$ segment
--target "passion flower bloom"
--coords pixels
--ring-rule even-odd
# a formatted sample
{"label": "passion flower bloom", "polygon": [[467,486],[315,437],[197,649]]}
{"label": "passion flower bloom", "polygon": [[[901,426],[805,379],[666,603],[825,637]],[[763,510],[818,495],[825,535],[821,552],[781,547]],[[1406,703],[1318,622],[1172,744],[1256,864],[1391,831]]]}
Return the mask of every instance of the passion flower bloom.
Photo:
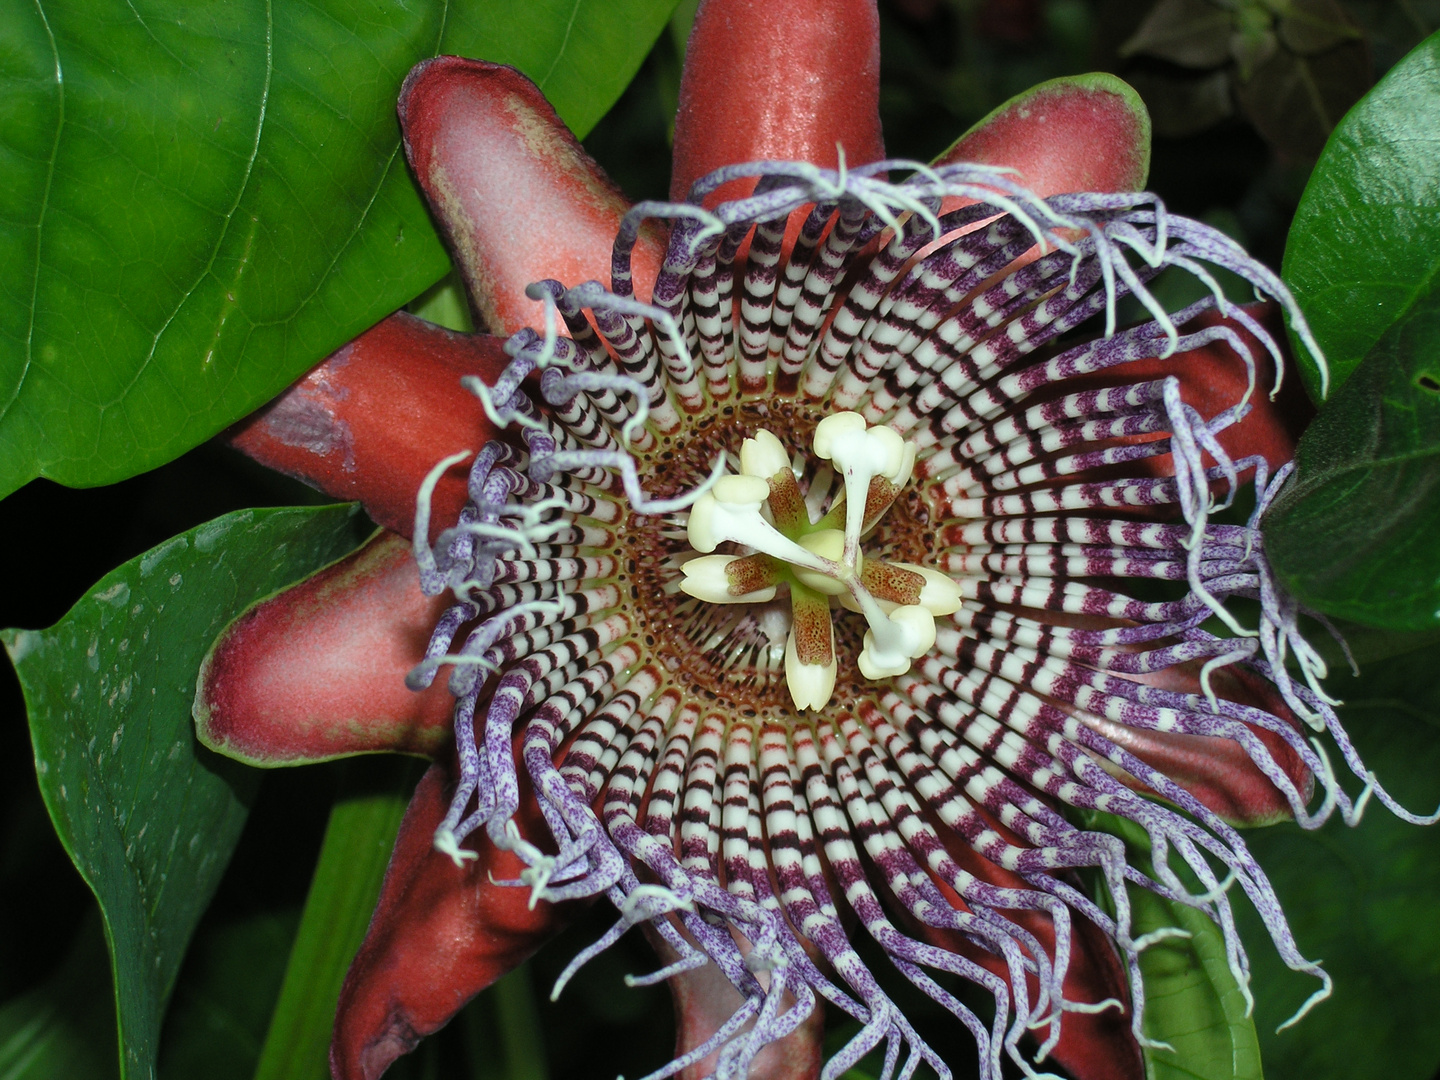
{"label": "passion flower bloom", "polygon": [[[1238,889],[1255,905],[1285,963],[1319,980],[1297,1017],[1328,992],[1329,977],[1296,946],[1272,888],[1233,824],[1290,816],[1312,828],[1337,811],[1352,822],[1371,795],[1410,819],[1364,769],[1318,685],[1323,669],[1265,563],[1261,515],[1289,467],[1266,397],[1283,355],[1262,314],[1213,295],[1172,317],[1146,288],[1161,270],[1228,269],[1273,299],[1314,352],[1303,318],[1279,280],[1219,233],[1135,192],[1069,193],[1083,179],[1131,179],[1144,126],[1111,141],[1113,171],[1078,152],[1136,116],[1122,90],[1071,85],[1030,96],[932,164],[882,160],[874,109],[874,8],[708,0],[700,9],[687,63],[673,200],[624,208],[523,76],[497,66],[443,57],[413,71],[400,100],[408,155],[488,326],[506,338],[463,338],[398,317],[341,352],[236,437],[253,454],[365,502],[381,523],[403,528],[411,505],[423,600],[393,539],[252,611],[218,642],[202,675],[196,718],[210,746],[267,765],[394,747],[452,758],[422,781],[337,1018],[336,1075],[374,1076],[554,929],[567,902],[607,897],[619,919],[564,975],[642,923],[665,962],[638,982],[670,978],[683,1009],[678,1057],[653,1075],[837,1075],[882,1045],[885,1075],[947,1066],[911,1025],[853,943],[867,934],[895,971],[951,1012],[975,1037],[982,1076],[999,1077],[1006,1058],[1028,1074],[1051,1053],[1078,1075],[1137,1075],[1145,1006],[1138,955],[1162,936],[1131,931],[1128,887],[1204,910],[1221,928],[1230,969],[1248,996],[1248,965],[1230,907]],[[824,1002],[856,1019],[860,1031],[822,1069],[813,1039]],[[1133,821],[1150,842],[1140,866],[1117,837],[1076,823],[1095,812]],[[987,1021],[936,976],[975,982],[994,1002]],[[1211,520],[1252,482],[1258,507],[1245,525]],[[1130,1043],[1066,1034],[1123,1013]],[[1317,732],[1364,787],[1348,796]],[[1254,628],[1226,608],[1234,597],[1259,601]],[[1116,312],[1128,297],[1149,317],[1122,329]],[[1108,905],[1080,888],[1081,870],[1105,882]],[[330,652],[363,657],[368,670],[326,666]],[[418,697],[396,706],[400,660]],[[1071,134],[1058,160],[1033,146]],[[756,42],[779,48],[756,75]],[[471,406],[454,407],[463,371]]]}
{"label": "passion flower bloom", "polygon": [[[1028,1070],[1018,1041],[1031,1028],[1049,1028],[1038,1061],[1060,1040],[1064,1015],[1106,1006],[1065,996],[1071,920],[1087,919],[1117,945],[1128,972],[1133,1034],[1144,1045],[1140,940],[1129,929],[1127,882],[1206,911],[1223,929],[1231,972],[1248,995],[1248,967],[1227,890],[1241,889],[1260,912],[1285,963],[1330,982],[1296,947],[1266,876],[1223,816],[1129,748],[1123,729],[1235,740],[1306,826],[1358,811],[1323,757],[1285,717],[1210,685],[1214,668],[1241,663],[1273,682],[1294,713],[1334,737],[1348,766],[1379,796],[1319,692],[1285,675],[1283,646],[1314,664],[1272,582],[1256,526],[1209,523],[1251,469],[1267,502],[1267,461],[1230,458],[1216,436],[1244,416],[1246,399],[1209,418],[1183,402],[1175,375],[1097,386],[1094,375],[1225,341],[1254,364],[1250,348],[1229,325],[1188,325],[1214,307],[1279,356],[1268,330],[1216,295],[1170,318],[1144,287],[1162,267],[1222,266],[1281,300],[1303,339],[1309,334],[1280,282],[1211,228],[1168,214],[1152,195],[1069,195],[1040,200],[992,168],[883,161],[847,171],[773,161],[722,168],[696,182],[686,203],[637,205],[618,230],[611,287],[542,281],[530,293],[548,304],[547,333],[522,329],[505,346],[513,361],[493,386],[472,383],[504,436],[476,454],[460,521],[429,544],[429,482],[421,488],[414,547],[426,593],[453,595],[410,685],[420,689],[451,663],[460,779],[433,843],[458,862],[478,856],[459,845],[477,829],[525,863],[517,881],[551,902],[608,895],[622,917],[577,963],[645,920],[678,957],[654,978],[714,963],[745,999],[727,1022],[656,1077],[720,1052],[717,1073],[744,1076],[758,1050],[795,1030],[824,999],[864,1025],[821,1075],[837,1076],[883,1042],[888,1077],[900,1058],[947,1071],[857,955],[839,911],[847,906],[899,971],[972,1029],[985,1075],[999,1077],[1003,1053]],[[664,217],[672,236],[648,305],[634,299],[628,260],[642,223]],[[1117,837],[1075,826],[1063,810],[1113,813],[1146,830],[1153,866],[1135,867]],[[985,1025],[931,974],[969,977],[994,995],[994,1022]],[[550,835],[524,837],[516,823],[524,774]],[[1124,295],[1140,297],[1155,318],[1120,332],[1107,314]],[[1261,632],[1247,635],[1223,606],[1234,595],[1261,601]],[[702,210],[708,192],[736,178],[757,177],[756,194]],[[1069,874],[1084,867],[1104,877],[1114,914],[1074,887]],[[1175,582],[1175,598],[1136,599],[1118,581]],[[1198,688],[1176,689],[1149,677],[1199,663]],[[1048,914],[1055,939],[1043,946],[1015,912]],[[972,948],[952,951],[927,941],[924,927],[963,936]],[[990,881],[951,849],[961,844],[1007,877]],[[1201,626],[1218,614],[1242,636],[1217,636]],[[783,240],[791,213],[805,221],[787,257]],[[1311,813],[1309,775],[1325,790]]]}

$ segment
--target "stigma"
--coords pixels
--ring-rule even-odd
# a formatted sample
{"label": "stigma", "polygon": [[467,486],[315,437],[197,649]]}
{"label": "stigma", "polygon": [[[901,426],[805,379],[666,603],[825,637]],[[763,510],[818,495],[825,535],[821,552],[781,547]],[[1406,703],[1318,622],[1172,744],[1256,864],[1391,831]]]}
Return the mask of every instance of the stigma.
{"label": "stigma", "polygon": [[[784,655],[786,685],[797,711],[824,709],[834,694],[839,669],[833,619],[837,608],[857,613],[868,625],[855,664],[863,678],[874,681],[903,674],[936,643],[935,618],[960,609],[960,589],[950,577],[932,568],[865,555],[862,547],[911,479],[918,447],[884,424],[870,424],[857,412],[844,411],[825,416],[813,430],[810,459],[798,466],[777,435],[763,427],[741,444],[738,474],[723,475],[691,508],[685,534],[697,556],[682,563],[680,589],[701,601],[718,604],[771,603],[785,589],[790,600],[790,623]],[[721,545],[733,545],[733,553],[714,554]]]}

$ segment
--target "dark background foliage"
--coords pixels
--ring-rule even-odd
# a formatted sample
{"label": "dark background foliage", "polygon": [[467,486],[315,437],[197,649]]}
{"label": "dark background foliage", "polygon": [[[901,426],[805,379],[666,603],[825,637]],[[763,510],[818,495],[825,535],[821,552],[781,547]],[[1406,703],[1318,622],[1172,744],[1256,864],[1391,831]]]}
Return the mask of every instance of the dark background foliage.
{"label": "dark background foliage", "polygon": [[[1440,4],[1429,0],[1296,0],[1301,19],[1261,21],[1266,5],[1239,0],[1227,9],[1199,0],[888,0],[882,4],[882,114],[890,154],[927,160],[1000,102],[1041,80],[1100,68],[1119,72],[1141,90],[1157,124],[1150,184],[1173,209],[1221,227],[1278,270],[1290,219],[1328,128],[1397,59],[1440,23]],[[343,765],[267,773],[237,851],[182,970],[162,1047],[161,1076],[251,1076]],[[251,464],[221,444],[212,442],[150,473],[104,488],[76,491],[39,479],[0,504],[0,557],[9,569],[0,602],[0,626],[44,627],[54,623],[101,575],[157,543],[234,508],[319,502],[316,494]],[[590,965],[558,1005],[544,992],[559,969],[606,921],[597,911],[395,1070],[395,1075],[425,1077],[549,1075],[558,1079],[641,1074],[667,1058],[671,1039],[664,989],[618,991],[624,973],[648,969],[652,962],[631,938]],[[55,837],[36,787],[23,704],[10,666],[0,664],[0,995],[0,1003],[45,984],[68,987],[67,1008],[100,1052],[71,1059],[66,1072],[75,1077],[113,1074],[113,1015],[94,902]],[[688,2],[658,42],[628,91],[585,141],[589,150],[632,198],[663,196],[668,185],[669,132],[677,91]],[[1416,663],[1412,655],[1405,680],[1385,682],[1377,697],[1426,726],[1436,724],[1433,662]],[[1257,853],[1284,859],[1282,834],[1257,839]],[[244,957],[244,979],[222,978],[236,956]],[[502,1032],[538,1030],[544,1046]],[[399,767],[375,765],[376,784]],[[955,1061],[968,1062],[970,1051],[956,1044]],[[1292,871],[1280,884],[1300,889]],[[1424,1064],[1407,1058],[1408,1077]]]}

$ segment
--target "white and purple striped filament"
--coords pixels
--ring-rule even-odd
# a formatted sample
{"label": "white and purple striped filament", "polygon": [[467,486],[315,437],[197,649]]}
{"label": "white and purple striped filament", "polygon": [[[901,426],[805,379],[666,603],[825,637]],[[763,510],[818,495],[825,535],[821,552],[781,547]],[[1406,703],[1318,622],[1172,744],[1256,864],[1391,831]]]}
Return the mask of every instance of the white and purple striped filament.
{"label": "white and purple striped filament", "polygon": [[[428,486],[421,491],[416,552],[427,593],[455,593],[412,686],[450,664],[461,778],[435,846],[462,860],[461,840],[480,828],[528,863],[521,884],[547,900],[608,896],[621,918],[571,969],[647,919],[681,959],[641,981],[714,962],[745,1000],[711,1040],[652,1075],[668,1076],[718,1050],[717,1076],[743,1077],[757,1052],[827,1000],[863,1025],[821,1074],[834,1078],[883,1043],[886,1075],[908,1076],[921,1060],[950,1075],[857,955],[844,923],[859,923],[902,975],[949,1010],[975,1035],[983,1075],[998,1080],[1005,1057],[1030,1076],[1059,1037],[1065,1012],[1121,1005],[1066,1000],[1062,992],[1076,919],[1101,927],[1129,970],[1133,1032],[1144,1041],[1139,952],[1155,940],[1131,935],[1127,887],[1140,887],[1205,911],[1222,929],[1230,968],[1248,995],[1248,960],[1232,919],[1232,897],[1245,893],[1288,966],[1321,980],[1305,1009],[1328,993],[1329,977],[1298,950],[1270,884],[1235,828],[1180,785],[1105,735],[1116,727],[1235,739],[1310,828],[1337,811],[1352,821],[1371,795],[1410,820],[1365,770],[1317,684],[1324,666],[1296,632],[1296,606],[1275,590],[1256,521],[1278,484],[1261,459],[1230,461],[1215,435],[1247,414],[1248,399],[1208,418],[1182,402],[1175,377],[1097,388],[1095,372],[1224,340],[1255,366],[1244,340],[1225,324],[1179,330],[1215,307],[1281,357],[1263,327],[1224,299],[1205,266],[1229,269],[1281,304],[1324,368],[1285,286],[1215,229],[1171,214],[1150,194],[1068,195],[1041,201],[996,169],[886,161],[846,172],[778,161],[726,168],[696,183],[688,204],[639,204],[617,236],[611,284],[537,282],[544,331],[520,331],[507,345],[514,362],[495,386],[471,385],[509,433],[474,456],[463,517],[428,547]],[[810,451],[817,424],[842,411],[894,430],[909,448],[914,470],[866,529],[862,559],[936,569],[955,582],[959,605],[934,616],[934,642],[901,674],[867,680],[856,668],[862,637],[893,614],[896,597],[864,614],[799,588],[785,564],[753,601],[712,603],[681,590],[690,505],[740,464],[741,445],[763,428],[779,438],[805,506],[796,534],[845,518],[842,477]],[[820,707],[796,708],[784,654],[803,596],[833,613],[834,691]],[[645,218],[669,219],[672,238],[649,305],[633,298],[629,252]],[[1168,317],[1145,285],[1168,266],[1198,275],[1214,295]],[[1292,716],[1228,698],[1217,668],[1232,664],[1275,686]],[[1144,872],[1117,837],[1075,824],[1086,810],[1128,818],[1149,836]],[[974,981],[994,997],[994,1021],[982,1021],[932,976],[937,971]],[[553,835],[523,838],[514,824],[523,769]],[[967,956],[924,942],[891,920],[895,910],[969,941]],[[1260,508],[1247,526],[1211,522],[1249,477]],[[739,176],[759,176],[755,195],[702,210],[705,194]],[[1271,732],[1315,777],[1297,785],[1256,732]],[[1016,920],[1019,912],[1048,915],[1056,932],[1049,948]],[[962,868],[946,844],[969,847],[1004,885]],[[1151,320],[1117,331],[1116,304],[1137,299]],[[1184,665],[1194,692],[1166,689],[1148,676]],[[1109,898],[1100,904],[1079,887],[1081,869],[1097,871]],[[1248,628],[1225,605],[1236,596],[1260,601]],[[1355,798],[1342,788],[1325,746],[1359,779]],[[787,255],[784,237],[789,214],[813,205]],[[946,196],[978,201],[942,216]],[[1286,653],[1299,658],[1303,679],[1286,675]],[[1019,1044],[1034,1029],[1038,1053]]]}

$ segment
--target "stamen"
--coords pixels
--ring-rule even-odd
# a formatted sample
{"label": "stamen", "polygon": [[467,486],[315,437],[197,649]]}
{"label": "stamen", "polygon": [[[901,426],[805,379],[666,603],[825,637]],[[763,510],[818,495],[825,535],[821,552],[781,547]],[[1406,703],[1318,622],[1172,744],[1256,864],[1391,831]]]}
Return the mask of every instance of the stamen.
{"label": "stamen", "polygon": [[787,684],[797,710],[821,709],[829,703],[837,679],[838,663],[835,656],[833,627],[826,597],[799,584],[791,586],[792,624],[785,647],[785,667]]}
{"label": "stamen", "polygon": [[777,583],[772,583],[757,589],[751,589],[737,581],[738,576],[730,572],[739,564],[743,566],[748,561],[746,556],[708,555],[688,560],[681,568],[684,576],[680,588],[687,594],[711,603],[763,603],[774,599],[777,591]]}
{"label": "stamen", "polygon": [[722,542],[740,543],[791,564],[830,573],[836,564],[811,553],[764,520],[759,510],[769,497],[769,485],[756,476],[722,476],[710,491],[703,494],[691,509],[686,533],[693,548],[703,553],[713,552]]}

